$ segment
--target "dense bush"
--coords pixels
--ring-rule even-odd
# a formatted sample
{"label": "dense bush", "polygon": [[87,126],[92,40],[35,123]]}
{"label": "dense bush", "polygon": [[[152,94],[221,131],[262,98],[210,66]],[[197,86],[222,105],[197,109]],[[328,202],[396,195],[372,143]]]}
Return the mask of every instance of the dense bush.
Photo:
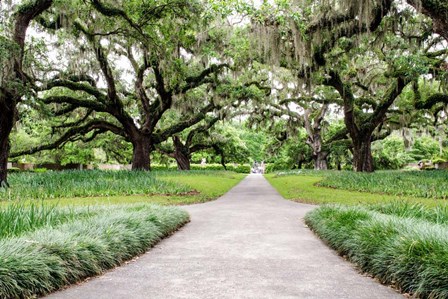
{"label": "dense bush", "polygon": [[24,234],[19,237],[0,239],[0,298],[27,298],[45,294],[81,280],[87,277],[97,275],[128,260],[137,255],[143,253],[162,238],[172,233],[189,220],[189,216],[186,212],[174,207],[161,207],[149,205],[136,205],[104,208],[96,208],[91,216],[54,226],[49,226]]}
{"label": "dense bush", "polygon": [[[423,298],[448,298],[448,228],[446,221],[448,214],[446,209],[421,213],[422,207],[396,204],[383,207],[376,206],[371,208],[358,207],[326,206],[314,210],[306,215],[306,223],[313,230],[334,249],[355,263],[364,271],[369,273],[384,283],[394,285],[404,292]],[[437,224],[439,217],[446,219]],[[385,214],[378,212],[382,210]]]}
{"label": "dense bush", "polygon": [[415,160],[409,154],[406,150],[402,138],[395,136],[391,136],[380,142],[375,142],[372,148],[372,152],[376,169],[400,169],[407,164]]}
{"label": "dense bush", "polygon": [[403,196],[403,195],[410,196],[432,198],[440,198],[444,199],[448,198],[448,184],[445,183],[448,181],[448,171],[379,171],[374,173],[340,172],[328,172],[325,179],[318,184],[321,186],[358,191],[389,194]]}

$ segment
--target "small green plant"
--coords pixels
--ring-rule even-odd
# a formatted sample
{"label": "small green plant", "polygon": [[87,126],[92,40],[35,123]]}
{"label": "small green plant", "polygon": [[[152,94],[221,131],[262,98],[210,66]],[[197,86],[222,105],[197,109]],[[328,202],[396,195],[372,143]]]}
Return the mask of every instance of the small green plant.
{"label": "small green plant", "polygon": [[43,173],[47,172],[47,169],[45,168],[36,168],[32,170],[36,173]]}

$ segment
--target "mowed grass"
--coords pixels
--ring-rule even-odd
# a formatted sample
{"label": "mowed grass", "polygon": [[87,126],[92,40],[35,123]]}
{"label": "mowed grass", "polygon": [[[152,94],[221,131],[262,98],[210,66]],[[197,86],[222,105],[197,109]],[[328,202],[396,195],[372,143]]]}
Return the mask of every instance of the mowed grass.
{"label": "mowed grass", "polygon": [[375,194],[367,192],[352,191],[325,187],[321,187],[321,183],[325,178],[327,172],[321,173],[319,177],[315,172],[311,175],[305,172],[304,174],[290,174],[286,175],[268,174],[265,177],[284,198],[299,202],[313,204],[326,204],[335,203],[352,205],[361,204],[366,204],[385,203],[400,200],[407,201],[411,203],[422,203],[428,206],[435,206],[445,204],[445,200],[429,200],[426,198],[421,198],[410,196],[405,196],[382,194]]}
{"label": "mowed grass", "polygon": [[4,200],[4,204],[9,204],[12,200],[31,201],[43,199],[45,204],[57,202],[61,206],[72,205],[94,205],[132,203],[154,203],[164,205],[177,205],[199,203],[215,199],[225,193],[242,180],[246,175],[231,172],[219,171],[194,171],[188,172],[166,171],[145,172],[113,171],[69,171],[67,172],[54,172],[30,174],[16,174],[11,179],[12,189],[0,190],[0,197]]}

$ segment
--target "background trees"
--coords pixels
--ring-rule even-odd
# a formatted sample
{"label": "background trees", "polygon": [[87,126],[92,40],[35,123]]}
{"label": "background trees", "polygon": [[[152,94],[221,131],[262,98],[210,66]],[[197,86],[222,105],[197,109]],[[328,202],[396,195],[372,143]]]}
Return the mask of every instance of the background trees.
{"label": "background trees", "polygon": [[[367,1],[328,0],[322,1],[265,1],[255,5],[239,1],[112,1],[102,0],[54,2],[37,0],[18,7],[15,15],[12,6],[7,6],[2,25],[2,70],[2,100],[1,118],[2,180],[6,181],[7,140],[19,110],[26,118],[16,129],[13,157],[64,147],[65,154],[94,159],[93,148],[101,149],[102,160],[131,161],[134,169],[150,169],[150,156],[156,149],[176,158],[181,169],[187,169],[197,150],[206,150],[210,156],[218,155],[221,163],[253,160],[279,160],[285,167],[300,166],[313,159],[315,169],[340,168],[352,161],[355,170],[371,172],[376,165],[401,165],[417,155],[397,158],[389,139],[372,151],[372,143],[401,132],[406,153],[411,152],[418,134],[416,127],[429,126],[428,134],[439,143],[439,155],[444,156],[447,72],[446,10],[443,3],[428,1],[424,3],[408,0],[406,5],[391,0]],[[223,120],[232,122],[236,114],[252,131],[219,124]],[[40,120],[41,126],[24,131],[27,115]],[[24,35],[28,26],[33,27],[33,37],[25,41]],[[80,142],[88,143],[82,152]]]}

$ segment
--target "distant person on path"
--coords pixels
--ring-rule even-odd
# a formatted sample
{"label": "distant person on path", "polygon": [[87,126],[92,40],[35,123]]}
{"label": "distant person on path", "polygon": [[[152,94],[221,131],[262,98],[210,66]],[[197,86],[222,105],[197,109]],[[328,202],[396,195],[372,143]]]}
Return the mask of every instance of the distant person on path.
{"label": "distant person on path", "polygon": [[252,170],[252,173],[257,173],[259,172],[258,163],[259,162],[255,161],[254,162]]}

